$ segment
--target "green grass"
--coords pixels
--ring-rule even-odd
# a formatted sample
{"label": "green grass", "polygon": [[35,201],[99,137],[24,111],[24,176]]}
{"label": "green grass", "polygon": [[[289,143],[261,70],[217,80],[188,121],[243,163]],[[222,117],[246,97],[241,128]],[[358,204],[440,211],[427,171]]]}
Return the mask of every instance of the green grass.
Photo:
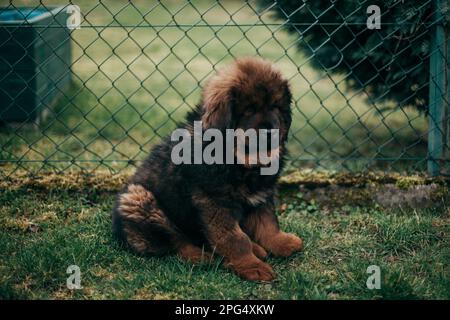
{"label": "green grass", "polygon": [[[74,190],[55,188],[5,188],[0,193],[0,299],[22,298],[31,299],[161,299],[185,298],[190,299],[435,299],[450,299],[450,238],[449,209],[444,207],[417,211],[410,209],[387,211],[370,205],[361,207],[349,205],[326,209],[313,202],[308,204],[295,192],[283,191],[280,202],[289,204],[286,211],[280,214],[281,225],[285,230],[299,234],[305,241],[304,251],[286,259],[270,257],[268,261],[279,275],[274,283],[253,283],[242,280],[221,266],[219,259],[209,265],[193,265],[179,261],[176,257],[148,258],[138,257],[120,248],[112,238],[110,213],[115,193],[94,188]],[[380,291],[366,289],[367,269],[371,264],[381,266],[382,280]],[[74,264],[81,268],[82,289],[70,291],[66,287],[67,267]]]}
{"label": "green grass", "polygon": [[[73,0],[72,4],[78,4],[86,20],[84,24],[98,26],[74,31],[72,47],[74,84],[52,109],[49,116],[36,129],[25,126],[18,129],[2,128],[0,132],[0,160],[39,161],[23,164],[30,170],[45,166],[88,168],[97,167],[99,159],[106,159],[109,167],[115,169],[123,167],[122,160],[141,159],[153,144],[174,128],[174,123],[198,102],[201,87],[214,70],[228,64],[234,57],[258,54],[275,62],[290,81],[295,100],[290,145],[293,157],[333,159],[320,162],[330,169],[339,167],[338,157],[362,157],[350,169],[359,169],[368,164],[381,165],[366,159],[372,157],[425,156],[427,123],[425,118],[409,108],[393,111],[391,105],[376,105],[380,109],[388,108],[387,112],[380,114],[366,102],[365,94],[348,91],[340,76],[332,77],[311,68],[306,57],[294,49],[297,38],[274,26],[219,27],[232,19],[237,23],[253,24],[259,20],[250,7],[239,1],[221,1],[222,7],[209,1],[192,1],[193,5],[182,6],[179,1],[163,1],[164,6],[153,7],[153,1],[136,0],[131,7],[126,0],[103,0],[101,6],[97,1]],[[284,299],[369,299],[450,298],[450,232],[448,208],[388,211],[376,207],[348,205],[327,210],[287,192],[282,193],[282,201],[290,205],[279,217],[283,228],[301,235],[306,243],[304,251],[288,259],[268,258],[278,274],[277,281],[269,284],[250,283],[242,280],[216,262],[211,265],[195,266],[178,261],[175,257],[141,258],[123,250],[112,239],[110,229],[110,212],[115,193],[95,187],[96,183],[73,190],[30,186],[0,188],[0,298],[117,299],[121,298],[152,299],[168,298],[231,299],[275,298]],[[216,27],[102,28],[110,23],[132,26],[143,22],[143,15],[150,24],[163,25],[170,23],[191,24],[203,21]],[[83,290],[70,291],[66,287],[66,268],[73,263],[81,268]],[[370,291],[366,288],[367,266],[378,264],[382,271],[382,289]],[[14,6],[35,5],[37,1],[13,0]],[[0,167],[0,177],[15,170],[13,165]],[[44,5],[64,4],[69,1],[43,0]],[[265,13],[261,18],[265,22],[275,22]],[[67,162],[41,163],[44,159]],[[0,0],[0,5],[7,6],[11,1]]]}
{"label": "green grass", "polygon": [[[372,162],[371,157],[424,157],[426,153],[425,135],[427,128],[427,120],[412,109],[393,110],[391,105],[375,105],[379,109],[388,109],[383,113],[377,113],[374,106],[367,103],[365,93],[348,92],[341,76],[331,77],[310,67],[309,60],[295,49],[296,38],[277,26],[219,26],[226,23],[251,24],[260,22],[254,10],[259,10],[253,1],[248,6],[239,1],[227,1],[214,6],[212,1],[193,1],[185,6],[177,1],[163,1],[163,6],[144,0],[133,1],[133,6],[124,0],[103,0],[101,6],[97,1],[77,0],[71,2],[79,5],[84,16],[84,28],[74,31],[72,47],[74,84],[52,109],[49,116],[37,129],[22,126],[19,130],[5,129],[0,133],[1,158],[5,160],[67,161],[49,163],[60,168],[73,165],[68,161],[75,160],[78,166],[91,168],[97,166],[100,159],[105,159],[108,166],[117,169],[123,167],[123,160],[143,158],[150,146],[174,128],[174,123],[198,102],[202,85],[215,70],[226,65],[236,56],[260,55],[275,62],[290,81],[295,101],[290,143],[293,158],[322,159],[320,163],[329,169],[340,168],[340,162],[335,159],[346,157],[359,159],[345,163],[352,169],[361,169],[367,164],[382,166],[389,162]],[[175,22],[182,24],[209,23],[214,27],[160,27]],[[262,22],[276,23],[269,13],[261,15]],[[69,2],[58,0],[45,0],[44,5],[65,4]],[[133,25],[148,23],[159,26],[133,29]],[[15,0],[13,5],[34,5],[31,1]],[[25,164],[30,168],[40,168],[42,162]],[[425,164],[412,160],[416,170]],[[302,164],[314,166],[318,164],[309,160]],[[9,5],[8,1],[0,0],[0,5]],[[102,27],[112,23],[114,27]]]}

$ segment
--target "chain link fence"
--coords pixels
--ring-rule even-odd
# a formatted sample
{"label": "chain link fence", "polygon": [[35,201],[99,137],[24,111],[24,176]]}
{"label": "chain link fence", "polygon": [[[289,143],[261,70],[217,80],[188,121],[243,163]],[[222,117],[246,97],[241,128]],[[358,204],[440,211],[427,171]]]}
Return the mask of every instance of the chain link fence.
{"label": "chain link fence", "polygon": [[[260,55],[276,63],[290,82],[294,96],[292,125],[289,142],[290,166],[316,169],[360,171],[365,170],[426,171],[434,175],[449,173],[449,62],[448,3],[439,1],[420,1],[416,14],[421,16],[407,38],[401,29],[412,24],[413,15],[403,22],[385,20],[391,10],[399,10],[405,1],[391,1],[390,6],[381,13],[381,28],[369,29],[367,23],[369,1],[354,1],[352,10],[346,13],[339,9],[339,1],[323,1],[326,9],[316,13],[307,1],[300,1],[293,7],[285,7],[276,1],[87,1],[18,1],[0,1],[0,177],[8,176],[21,169],[34,174],[44,170],[93,170],[107,168],[115,172],[139,162],[159,139],[173,130],[189,109],[194,108],[199,99],[201,88],[210,75],[236,57]],[[380,82],[385,84],[378,96],[384,97],[401,89],[411,94],[406,101],[373,98],[373,85]],[[371,65],[378,76],[360,81],[359,86],[354,85],[356,71],[359,65]],[[356,64],[350,65],[344,57],[351,55],[350,45],[359,45],[366,53]],[[391,60],[380,67],[374,54],[380,51]],[[401,61],[416,55],[417,63],[408,68],[401,66]],[[334,65],[324,65],[320,59],[333,54],[337,57]],[[402,69],[402,77],[392,76],[389,71],[398,64]],[[378,41],[361,42],[361,35],[377,35]],[[296,22],[294,16],[306,13],[310,17],[303,22]],[[343,29],[351,36],[337,39],[333,36]],[[385,44],[394,41],[395,52],[386,49]],[[323,36],[320,42],[310,40],[320,31]],[[422,79],[416,85],[407,82],[414,77]],[[335,72],[345,63],[348,72]],[[339,16],[339,21],[326,21],[331,16]],[[386,24],[391,26],[389,33],[382,30]],[[331,46],[337,53],[323,52]],[[425,106],[419,109],[415,104],[419,102]],[[427,100],[421,97],[425,89]]]}

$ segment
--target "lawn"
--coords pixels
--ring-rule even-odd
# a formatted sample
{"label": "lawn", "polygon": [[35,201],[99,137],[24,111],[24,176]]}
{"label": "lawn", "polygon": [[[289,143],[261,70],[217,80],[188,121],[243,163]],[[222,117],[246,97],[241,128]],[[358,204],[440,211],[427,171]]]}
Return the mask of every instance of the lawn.
{"label": "lawn", "polygon": [[[0,199],[0,298],[55,299],[297,299],[450,299],[450,210],[440,197],[435,208],[419,209],[386,209],[360,196],[366,194],[353,187],[337,190],[338,201],[326,204],[317,196],[315,201],[297,186],[284,187],[281,192],[279,217],[283,228],[301,235],[305,243],[304,251],[286,259],[270,257],[268,261],[279,275],[274,283],[253,283],[244,281],[222,266],[219,258],[208,265],[193,265],[179,261],[176,257],[146,258],[136,256],[120,248],[112,238],[110,214],[115,192],[123,182],[124,176],[111,177],[107,174],[85,177],[73,173],[62,176],[48,175],[32,180],[22,176],[13,181],[2,182]],[[69,290],[66,286],[66,270],[70,264],[80,266],[82,290]],[[370,290],[366,288],[367,269],[371,264],[381,267],[381,290]],[[448,189],[444,189],[443,196],[448,197]]]}
{"label": "lawn", "polygon": [[[84,17],[83,28],[72,32],[72,62],[73,84],[49,110],[49,115],[36,126],[25,125],[0,127],[0,299],[22,298],[37,299],[314,299],[450,299],[450,237],[448,185],[438,182],[438,196],[428,200],[430,207],[390,206],[382,198],[375,202],[373,186],[395,193],[383,196],[391,201],[398,190],[409,190],[409,198],[419,202],[434,187],[433,181],[424,180],[422,189],[415,185],[416,177],[367,179],[371,175],[343,176],[314,176],[283,184],[278,212],[282,228],[301,235],[305,244],[305,250],[287,259],[268,257],[278,276],[273,283],[253,283],[244,281],[222,266],[220,259],[204,265],[193,265],[179,261],[176,257],[146,258],[136,256],[118,246],[111,234],[111,209],[115,195],[131,170],[128,161],[142,159],[159,139],[175,128],[175,122],[198,102],[202,86],[210,75],[237,57],[247,55],[260,55],[275,62],[290,81],[294,97],[292,126],[289,147],[292,161],[286,174],[300,164],[302,169],[321,166],[331,169],[391,168],[412,171],[425,168],[427,119],[410,108],[396,109],[390,104],[368,104],[365,93],[348,91],[342,75],[330,77],[326,72],[311,69],[310,59],[295,49],[296,42],[305,40],[286,33],[269,14],[256,6],[254,0],[246,4],[241,1],[178,1],[72,0],[79,6]],[[70,290],[66,288],[67,268],[71,265],[80,266],[82,290]],[[367,269],[371,264],[381,267],[381,290],[370,290],[366,287]],[[35,6],[39,1],[17,0],[0,0],[0,6]],[[67,4],[64,0],[43,0],[44,5]],[[64,169],[61,175],[52,172],[51,168]]]}
{"label": "lawn", "polygon": [[[427,119],[410,108],[394,109],[390,104],[367,104],[365,92],[352,92],[347,89],[342,75],[332,77],[325,72],[312,69],[309,63],[311,57],[306,57],[296,50],[296,43],[305,39],[290,35],[281,28],[268,12],[258,7],[253,0],[246,4],[241,1],[193,1],[189,2],[171,1],[156,2],[139,0],[130,3],[124,0],[102,1],[75,0],[70,2],[79,5],[84,18],[83,28],[72,32],[72,59],[73,85],[51,109],[49,116],[37,128],[28,126],[2,128],[0,132],[0,156],[2,160],[16,161],[30,169],[75,167],[95,168],[100,160],[111,169],[120,169],[131,159],[140,160],[159,138],[174,129],[176,121],[198,102],[202,85],[215,70],[226,65],[235,57],[250,55],[260,55],[275,62],[290,81],[294,97],[293,122],[289,147],[293,159],[300,159],[303,166],[323,166],[329,169],[341,168],[341,159],[347,158],[346,167],[355,170],[364,169],[367,165],[383,167],[400,165],[403,170],[424,169],[425,161],[417,161],[426,156]],[[36,6],[37,1],[13,0],[13,6]],[[43,0],[45,6],[69,3],[61,0]],[[4,172],[14,171],[14,166],[4,166]],[[0,0],[0,5],[9,6],[11,1]]]}

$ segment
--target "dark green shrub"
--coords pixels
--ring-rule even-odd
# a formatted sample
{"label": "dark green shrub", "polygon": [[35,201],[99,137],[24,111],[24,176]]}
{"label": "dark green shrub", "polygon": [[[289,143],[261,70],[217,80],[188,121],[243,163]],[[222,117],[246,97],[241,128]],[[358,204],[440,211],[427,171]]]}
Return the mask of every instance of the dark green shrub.
{"label": "dark green shrub", "polygon": [[[430,34],[430,25],[433,21],[431,0],[416,0],[356,1],[358,0],[319,1],[279,0],[275,2],[271,0],[259,0],[260,7],[264,9],[272,6],[271,10],[277,18],[289,21],[285,26],[289,32],[299,36],[298,48],[309,57],[313,56],[312,65],[319,70],[326,70],[331,74],[344,74],[349,88],[367,93],[370,103],[394,101],[397,106],[412,106],[426,112],[428,97]],[[377,4],[381,10],[381,29],[371,30],[367,28],[367,6]]]}

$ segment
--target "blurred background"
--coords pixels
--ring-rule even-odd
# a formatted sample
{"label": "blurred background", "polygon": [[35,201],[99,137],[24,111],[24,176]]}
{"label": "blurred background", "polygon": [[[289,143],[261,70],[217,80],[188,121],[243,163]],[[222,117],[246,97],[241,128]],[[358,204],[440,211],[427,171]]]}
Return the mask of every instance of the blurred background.
{"label": "blurred background", "polygon": [[[258,55],[273,61],[290,81],[294,97],[292,126],[289,139],[290,167],[353,171],[370,170],[419,171],[426,169],[427,161],[428,128],[427,107],[420,90],[408,81],[415,78],[427,85],[429,77],[430,31],[425,23],[432,21],[430,14],[431,1],[413,1],[414,22],[390,24],[387,16],[381,20],[391,27],[371,31],[366,27],[368,1],[322,2],[321,6],[295,1],[163,1],[85,0],[1,1],[0,28],[1,84],[17,73],[29,53],[25,50],[14,55],[12,63],[5,58],[13,45],[29,48],[39,42],[40,46],[33,61],[45,50],[58,53],[42,60],[47,69],[38,64],[33,68],[47,83],[43,94],[34,92],[39,99],[48,98],[38,106],[39,113],[26,113],[25,119],[7,120],[8,109],[25,109],[30,106],[17,105],[19,94],[0,86],[10,100],[0,101],[0,116],[3,120],[0,132],[0,175],[8,175],[20,168],[34,173],[44,169],[93,169],[104,167],[116,172],[143,159],[153,145],[175,128],[176,123],[199,101],[200,91],[208,77],[236,57]],[[41,9],[49,11],[57,7],[63,7],[58,18],[32,27],[32,12]],[[70,30],[63,23],[70,18],[65,9],[70,5],[80,6],[82,28]],[[8,24],[5,9],[16,10],[25,7],[29,9],[16,24]],[[384,13],[394,15],[399,12],[407,12],[401,1],[387,1]],[[25,44],[17,44],[25,29],[34,29],[34,37]],[[418,57],[417,69],[407,68],[400,63],[412,57]],[[43,33],[62,29],[61,40],[51,40]],[[411,100],[388,95],[391,91],[399,92],[402,87]],[[404,77],[387,76],[400,68]],[[25,81],[29,87],[37,79],[35,74]],[[358,69],[358,66],[370,66],[372,70]],[[47,67],[53,61],[58,61],[54,67]],[[369,78],[358,82],[364,74]]]}

